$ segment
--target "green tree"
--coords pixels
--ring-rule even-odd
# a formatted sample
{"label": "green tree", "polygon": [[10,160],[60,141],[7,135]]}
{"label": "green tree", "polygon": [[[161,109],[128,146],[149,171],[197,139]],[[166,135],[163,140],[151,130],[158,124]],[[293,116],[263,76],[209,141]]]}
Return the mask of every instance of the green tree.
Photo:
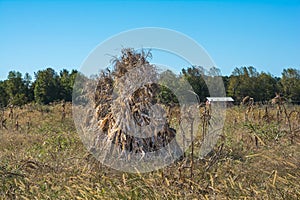
{"label": "green tree", "polygon": [[177,98],[175,94],[176,92],[176,90],[178,90],[180,86],[180,83],[178,83],[178,79],[179,79],[172,71],[168,70],[167,70],[160,74],[160,91],[158,95],[158,97],[161,103],[166,104],[175,104],[179,103]]}
{"label": "green tree", "polygon": [[295,69],[291,68],[287,68],[289,69],[284,69],[282,73],[282,78],[280,81],[284,95],[291,101],[300,102],[300,70]]}
{"label": "green tree", "polygon": [[6,79],[5,82],[5,88],[6,92],[8,95],[9,99],[9,103],[15,105],[22,105],[28,102],[28,99],[26,95],[26,86],[24,81],[20,72],[12,71],[10,71],[8,75],[7,81]]}
{"label": "green tree", "polygon": [[5,89],[5,85],[3,81],[0,81],[0,108],[2,107],[6,107],[8,103],[9,98],[8,94],[7,94]]}
{"label": "green tree", "polygon": [[225,85],[223,81],[224,80],[222,76],[221,75],[221,70],[215,67],[212,67],[207,70],[206,76],[204,76],[205,82],[208,88],[209,92],[209,96],[217,97],[217,96],[221,97],[226,95]]}
{"label": "green tree", "polygon": [[60,72],[59,81],[60,89],[59,93],[60,99],[62,99],[66,101],[72,101],[72,98],[73,86],[76,78],[77,72],[76,70],[72,70],[70,74],[69,71],[65,69],[64,69]]}
{"label": "green tree", "polygon": [[34,85],[34,97],[36,102],[38,103],[42,103],[47,104],[56,100],[60,100],[59,92],[60,86],[59,81],[59,77],[55,71],[51,68],[47,68],[46,70],[41,70],[36,73],[35,74],[36,79]]}
{"label": "green tree", "polygon": [[229,79],[228,88],[228,95],[234,97],[237,101],[241,101],[245,96],[250,96],[254,98],[255,99],[258,97],[257,92],[258,83],[257,81],[259,74],[254,67],[250,66],[251,67],[247,67],[235,68],[232,74]]}
{"label": "green tree", "polygon": [[268,73],[263,72],[258,76],[257,80],[256,94],[255,100],[258,101],[262,101],[269,100],[274,97],[274,95],[277,91],[278,93],[277,81],[275,77]]}
{"label": "green tree", "polygon": [[72,75],[72,82],[73,87],[72,98],[72,104],[77,105],[85,105],[89,101],[88,99],[87,90],[83,89],[86,88],[87,84],[90,80],[90,79],[86,77],[83,73],[75,71],[73,72],[75,73],[71,73]]}
{"label": "green tree", "polygon": [[229,79],[230,81],[229,76],[222,76],[223,83],[225,88],[226,94],[226,96],[230,96],[228,93],[228,89],[229,81]]}
{"label": "green tree", "polygon": [[25,73],[23,80],[25,85],[25,94],[28,102],[30,102],[34,100],[34,86],[32,82],[32,77],[28,74],[30,73]]}
{"label": "green tree", "polygon": [[184,79],[187,80],[192,87],[194,91],[198,96],[201,101],[205,101],[206,97],[210,96],[209,95],[209,92],[205,81],[206,75],[205,76],[206,71],[203,67],[199,67],[193,66],[182,70],[182,74]]}

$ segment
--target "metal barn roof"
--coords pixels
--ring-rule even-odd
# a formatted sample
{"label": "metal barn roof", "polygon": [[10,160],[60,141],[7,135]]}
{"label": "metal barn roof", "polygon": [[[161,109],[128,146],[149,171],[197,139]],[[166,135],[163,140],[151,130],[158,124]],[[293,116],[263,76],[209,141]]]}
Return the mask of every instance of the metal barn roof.
{"label": "metal barn roof", "polygon": [[233,102],[234,101],[232,97],[206,97],[206,99],[210,102]]}

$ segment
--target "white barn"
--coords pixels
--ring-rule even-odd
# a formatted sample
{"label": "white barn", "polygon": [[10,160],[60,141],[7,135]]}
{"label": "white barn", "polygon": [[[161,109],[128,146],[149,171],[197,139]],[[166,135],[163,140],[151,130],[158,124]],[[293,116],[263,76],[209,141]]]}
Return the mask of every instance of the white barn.
{"label": "white barn", "polygon": [[206,103],[207,106],[214,105],[222,105],[231,106],[229,107],[233,106],[233,103],[234,101],[232,97],[206,97],[207,100]]}
{"label": "white barn", "polygon": [[209,103],[218,102],[234,102],[234,101],[232,97],[206,97],[206,98]]}

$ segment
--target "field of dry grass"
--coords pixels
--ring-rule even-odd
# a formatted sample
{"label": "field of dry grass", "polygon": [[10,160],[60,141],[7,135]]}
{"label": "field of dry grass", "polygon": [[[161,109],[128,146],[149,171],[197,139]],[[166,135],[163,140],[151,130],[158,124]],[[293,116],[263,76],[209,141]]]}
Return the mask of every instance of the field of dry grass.
{"label": "field of dry grass", "polygon": [[[47,106],[28,106],[22,109],[14,109],[14,117],[9,119],[9,109],[5,110],[4,115],[6,119],[5,127],[1,127],[0,134],[0,199],[300,199],[300,193],[300,106],[287,106],[288,121],[284,112],[278,113],[276,109],[269,107],[266,113],[265,107],[254,107],[247,115],[248,120],[244,120],[247,108],[233,107],[228,109],[223,135],[215,149],[204,160],[194,157],[193,176],[191,177],[189,169],[182,169],[180,177],[179,170],[180,166],[188,164],[191,158],[188,151],[186,160],[179,161],[166,168],[149,173],[141,174],[124,173],[110,169],[97,162],[85,148],[76,132],[71,115],[71,104],[66,105],[66,118],[62,120],[61,104]],[[195,149],[199,148],[196,141]]]}

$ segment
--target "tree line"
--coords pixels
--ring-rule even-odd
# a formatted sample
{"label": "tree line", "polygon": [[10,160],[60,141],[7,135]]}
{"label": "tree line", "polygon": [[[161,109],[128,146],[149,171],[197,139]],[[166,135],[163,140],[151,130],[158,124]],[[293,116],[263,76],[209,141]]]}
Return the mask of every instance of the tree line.
{"label": "tree line", "polygon": [[[214,67],[208,70],[201,67],[193,67],[183,68],[178,78],[183,78],[188,81],[194,91],[202,102],[210,95],[208,88],[206,84],[210,81],[214,81],[213,77],[220,77],[224,84],[226,95],[234,98],[239,103],[244,97],[248,96],[252,97],[256,101],[267,101],[274,97],[275,93],[279,93],[290,102],[300,103],[300,70],[293,68],[287,68],[282,71],[281,77],[276,77],[269,73],[259,72],[252,66],[246,67],[235,68],[230,76],[221,76],[220,70]],[[23,76],[20,72],[14,71],[10,71],[6,80],[0,82],[0,106],[4,107],[8,105],[23,105],[30,102],[35,102],[41,104],[47,104],[51,102],[64,100],[65,101],[72,101],[73,86],[75,82],[76,77],[79,73],[75,70],[69,71],[64,69],[57,73],[53,68],[48,68],[34,73],[35,79],[33,82],[31,76],[27,73]],[[172,102],[177,103],[179,99],[166,87],[162,86],[160,98],[163,102]],[[175,75],[170,71],[166,71],[164,75],[169,80],[168,84],[174,84],[174,89],[178,83]]]}
{"label": "tree line", "polygon": [[201,67],[191,67],[182,70],[182,74],[189,82],[192,86],[194,90],[202,101],[204,101],[206,97],[211,96],[205,83],[209,81],[213,77],[221,77],[223,81],[226,93],[226,95],[234,98],[236,102],[241,102],[244,97],[248,96],[254,98],[254,101],[261,102],[267,101],[275,97],[276,93],[281,95],[283,97],[289,102],[296,103],[300,103],[300,69],[291,68],[283,69],[280,77],[276,77],[269,73],[263,72],[259,72],[252,66],[247,67],[235,68],[230,76],[221,76],[220,70],[214,67],[209,70],[208,71]]}
{"label": "tree line", "polygon": [[36,80],[32,81],[32,77],[27,73],[23,76],[20,72],[14,71],[10,71],[8,75],[6,80],[0,82],[0,106],[4,107],[8,105],[18,105],[20,106],[33,101],[40,104],[47,104],[51,102],[64,100],[65,101],[71,101],[72,99],[73,84],[74,84],[76,76],[78,72],[75,69],[70,72],[68,70],[64,69],[58,73],[52,68],[48,68],[44,70],[40,70],[36,73],[34,73],[35,79]]}

